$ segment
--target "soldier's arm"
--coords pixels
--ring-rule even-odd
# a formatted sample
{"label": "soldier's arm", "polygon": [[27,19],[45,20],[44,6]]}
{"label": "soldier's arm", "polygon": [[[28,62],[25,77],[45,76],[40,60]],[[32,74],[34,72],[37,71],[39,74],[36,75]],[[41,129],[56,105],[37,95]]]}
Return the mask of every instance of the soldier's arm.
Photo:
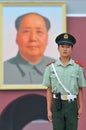
{"label": "soldier's arm", "polygon": [[80,88],[79,91],[78,96],[77,100],[78,98],[78,117],[79,119],[81,114],[82,114],[83,105],[82,101],[83,103],[82,99],[83,101],[83,88]]}
{"label": "soldier's arm", "polygon": [[48,119],[51,123],[52,121],[52,94],[51,87],[48,87],[46,95],[47,101],[47,107]]}

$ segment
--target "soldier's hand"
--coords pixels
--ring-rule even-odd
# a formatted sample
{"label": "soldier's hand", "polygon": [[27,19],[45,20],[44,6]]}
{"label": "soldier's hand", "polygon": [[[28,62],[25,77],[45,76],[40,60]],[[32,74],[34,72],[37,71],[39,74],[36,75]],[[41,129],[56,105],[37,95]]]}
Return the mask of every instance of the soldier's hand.
{"label": "soldier's hand", "polygon": [[82,113],[82,108],[79,108],[78,111],[78,119],[81,117]]}
{"label": "soldier's hand", "polygon": [[48,119],[51,123],[52,121],[52,112],[50,110],[48,113]]}

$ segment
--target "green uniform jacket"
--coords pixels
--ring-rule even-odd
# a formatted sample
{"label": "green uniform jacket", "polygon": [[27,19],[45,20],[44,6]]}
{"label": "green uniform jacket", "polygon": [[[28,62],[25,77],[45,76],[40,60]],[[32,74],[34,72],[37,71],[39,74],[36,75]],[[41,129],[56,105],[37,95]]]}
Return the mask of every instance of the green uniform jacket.
{"label": "green uniform jacket", "polygon": [[[86,86],[86,82],[83,70],[83,66],[82,68],[79,64],[75,63],[75,61],[71,59],[70,60],[66,67],[65,68],[60,60],[57,60],[54,64],[56,71],[61,81],[69,91],[73,94],[77,95],[79,90],[79,88],[84,87]],[[60,84],[59,83],[53,70],[51,64],[45,69],[45,72],[43,80],[43,86],[52,87],[52,92],[56,93],[61,92],[61,94],[67,94]]]}
{"label": "green uniform jacket", "polygon": [[17,56],[9,60],[4,62],[3,77],[3,84],[14,84],[12,85],[17,84],[42,84],[43,76],[46,65],[48,62],[52,61],[52,58],[46,57],[48,56],[43,56],[41,60],[38,64],[35,65],[31,64],[23,59],[19,54]]}

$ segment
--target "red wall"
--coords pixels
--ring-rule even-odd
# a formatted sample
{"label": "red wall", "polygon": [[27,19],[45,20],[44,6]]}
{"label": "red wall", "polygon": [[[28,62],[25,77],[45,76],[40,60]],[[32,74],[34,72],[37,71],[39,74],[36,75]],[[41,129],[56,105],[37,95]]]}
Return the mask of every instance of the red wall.
{"label": "red wall", "polygon": [[[82,63],[84,64],[85,72],[86,75],[86,53],[85,55],[86,47],[86,35],[85,37],[86,33],[86,18],[84,17],[67,17],[67,28],[68,32],[72,34],[76,37],[77,41],[77,43],[74,48],[74,51],[72,57],[77,60],[78,60]],[[45,95],[45,90],[41,91],[43,90],[35,90],[29,91],[31,90],[26,91],[28,90],[24,91],[2,91],[1,89],[0,94],[0,114],[6,106],[15,99],[23,95],[34,93],[36,94]],[[86,101],[85,103],[86,95],[86,88],[84,88],[83,105],[84,103],[83,113],[79,122],[79,130],[83,130],[83,129],[85,130],[86,128],[86,122],[85,124],[86,118]]]}
{"label": "red wall", "polygon": [[84,63],[85,73],[86,75],[86,17],[80,17],[82,18],[78,17],[68,17],[67,20],[67,28],[68,32],[73,34],[76,38],[77,42],[74,48],[73,55],[72,55],[75,60],[79,60],[83,65]]}
{"label": "red wall", "polygon": [[[76,38],[77,42],[74,48],[73,55],[72,54],[73,59],[78,60],[83,64],[84,64],[85,75],[86,77],[86,17],[68,17],[67,20],[67,28],[68,32],[73,34]],[[79,130],[85,130],[86,128],[86,122],[85,124],[86,120],[86,100],[85,102],[86,96],[86,88],[84,88],[83,95],[84,93],[83,100],[83,106],[84,104],[83,109],[83,113],[79,122]]]}

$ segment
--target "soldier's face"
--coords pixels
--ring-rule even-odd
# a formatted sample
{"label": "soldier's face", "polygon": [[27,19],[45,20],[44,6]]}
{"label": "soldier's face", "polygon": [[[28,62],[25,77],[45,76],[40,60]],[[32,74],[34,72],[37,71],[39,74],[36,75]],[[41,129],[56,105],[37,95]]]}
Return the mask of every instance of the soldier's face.
{"label": "soldier's face", "polygon": [[58,50],[60,54],[61,57],[70,57],[71,53],[72,53],[73,47],[68,45],[59,45]]}
{"label": "soldier's face", "polygon": [[18,31],[16,41],[19,47],[19,50],[22,56],[23,55],[25,57],[38,56],[38,57],[42,56],[45,50],[48,43],[48,34],[45,23],[44,19],[37,15],[33,14],[29,15],[28,15],[23,18],[21,22],[20,27]]}

